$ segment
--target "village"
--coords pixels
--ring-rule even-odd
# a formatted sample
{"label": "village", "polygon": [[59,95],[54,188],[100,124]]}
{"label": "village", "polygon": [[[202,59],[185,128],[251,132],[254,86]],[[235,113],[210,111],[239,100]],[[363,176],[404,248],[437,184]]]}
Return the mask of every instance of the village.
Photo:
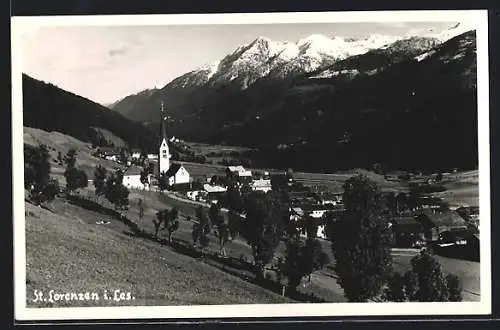
{"label": "village", "polygon": [[[116,162],[127,167],[123,174],[123,185],[129,189],[166,193],[179,200],[207,207],[217,203],[223,212],[228,212],[227,198],[228,190],[233,186],[240,192],[260,191],[264,193],[271,191],[286,191],[289,199],[289,216],[301,229],[301,237],[307,236],[303,222],[312,221],[316,229],[316,237],[325,240],[333,240],[331,230],[345,210],[342,198],[342,191],[327,191],[315,186],[309,186],[296,181],[292,170],[282,171],[251,170],[240,165],[226,166],[215,173],[191,174],[192,163],[172,160],[171,148],[181,149],[186,147],[179,138],[166,135],[166,122],[162,119],[158,153],[145,153],[139,149],[127,150],[120,148],[99,148],[95,155],[102,158]],[[414,174],[401,171],[385,175],[385,180],[401,183],[408,187],[407,191],[394,192],[390,191],[384,192],[388,204],[384,214],[390,219],[389,224],[392,230],[392,243],[394,248],[420,248],[428,247],[447,255],[475,260],[479,259],[479,210],[478,206],[462,205],[450,205],[432,193],[443,189],[439,184],[450,173],[439,173],[431,175]],[[245,218],[244,211],[240,217]]]}

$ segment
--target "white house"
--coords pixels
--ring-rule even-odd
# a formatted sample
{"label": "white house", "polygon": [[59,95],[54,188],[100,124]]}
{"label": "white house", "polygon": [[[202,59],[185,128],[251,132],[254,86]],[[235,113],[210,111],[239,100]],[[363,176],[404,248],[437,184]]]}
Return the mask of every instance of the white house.
{"label": "white house", "polygon": [[238,166],[228,166],[227,171],[232,175],[234,175],[241,178],[244,177],[252,177],[252,172],[248,170],[244,170],[246,169],[242,166],[240,165]]}
{"label": "white house", "polygon": [[116,155],[106,155],[104,158],[108,160],[115,161],[115,163],[118,159]]}
{"label": "white house", "polygon": [[256,179],[258,180],[253,180],[251,186],[252,190],[257,191],[262,191],[266,193],[271,190],[272,190],[271,180],[269,179]]}
{"label": "white house", "polygon": [[139,160],[141,157],[141,152],[139,151],[134,150],[132,153],[131,158],[135,160]]}
{"label": "white house", "polygon": [[227,188],[219,186],[207,184],[204,184],[203,189],[204,187],[204,191],[205,191],[208,193],[219,193],[226,192],[227,190]]}
{"label": "white house", "polygon": [[167,175],[168,179],[168,184],[171,185],[190,183],[190,175],[188,171],[180,164],[172,164],[169,169],[164,173]]}
{"label": "white house", "polygon": [[131,166],[124,172],[122,184],[126,187],[130,189],[149,189],[149,184],[144,185],[140,180],[141,175],[141,168],[136,166]]}
{"label": "white house", "polygon": [[148,160],[158,160],[158,154],[148,154],[147,156]]}

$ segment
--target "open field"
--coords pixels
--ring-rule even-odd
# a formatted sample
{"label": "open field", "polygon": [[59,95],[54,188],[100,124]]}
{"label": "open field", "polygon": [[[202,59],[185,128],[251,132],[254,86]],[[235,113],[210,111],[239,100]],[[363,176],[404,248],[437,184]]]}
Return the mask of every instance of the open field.
{"label": "open field", "polygon": [[244,153],[242,152],[253,150],[250,148],[241,147],[237,146],[215,145],[211,145],[203,143],[191,142],[183,142],[186,144],[191,148],[197,153],[205,155],[211,152],[220,153],[220,152],[225,153],[233,152]]}
{"label": "open field", "polygon": [[41,144],[45,144],[48,147],[51,158],[52,171],[56,174],[62,175],[64,171],[63,167],[55,163],[59,151],[63,156],[69,151],[67,150],[74,148],[77,152],[77,167],[85,171],[88,177],[92,178],[95,167],[99,164],[109,170],[119,168],[123,169],[124,167],[116,162],[96,157],[91,154],[92,150],[90,145],[68,135],[57,132],[49,132],[42,130],[28,127],[24,127],[24,143],[31,146],[37,146]]}

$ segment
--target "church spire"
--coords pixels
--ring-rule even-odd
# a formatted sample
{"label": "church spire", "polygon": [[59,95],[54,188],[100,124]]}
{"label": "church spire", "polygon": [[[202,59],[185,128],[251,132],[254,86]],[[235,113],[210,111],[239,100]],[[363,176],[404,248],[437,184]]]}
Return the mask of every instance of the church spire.
{"label": "church spire", "polygon": [[166,121],[167,117],[165,112],[164,109],[164,104],[162,100],[161,105],[161,113],[160,124],[161,122],[160,131],[160,144],[163,139],[167,139],[166,130]]}

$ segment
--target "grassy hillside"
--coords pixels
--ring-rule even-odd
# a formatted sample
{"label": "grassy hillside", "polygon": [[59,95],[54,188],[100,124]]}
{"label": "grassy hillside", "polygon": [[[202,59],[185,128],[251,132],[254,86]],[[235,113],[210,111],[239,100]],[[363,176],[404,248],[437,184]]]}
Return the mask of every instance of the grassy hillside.
{"label": "grassy hillside", "polygon": [[68,151],[70,149],[75,149],[77,152],[77,166],[81,169],[85,171],[89,179],[93,179],[95,167],[99,164],[109,170],[112,170],[118,168],[123,168],[123,166],[115,162],[108,160],[95,157],[91,154],[92,150],[90,144],[81,141],[71,136],[55,131],[49,132],[39,129],[24,127],[24,144],[30,146],[38,146],[41,144],[45,144],[48,148],[51,159],[52,172],[54,176],[60,180],[62,180],[64,169],[62,165],[56,163],[57,156],[59,151],[64,156]]}
{"label": "grassy hillside", "polygon": [[[124,141],[131,147],[139,147],[145,149],[150,149],[156,146],[156,135],[140,124],[132,121],[113,111],[97,103],[61,89],[49,83],[42,82],[23,74],[23,112],[24,126],[42,129],[49,131],[58,131],[75,137],[85,142],[89,142],[98,145],[106,144],[110,133]],[[102,133],[109,135],[107,139]]]}
{"label": "grassy hillside", "polygon": [[[27,301],[28,306],[47,307],[77,306],[170,305],[236,304],[249,303],[283,303],[292,301],[264,289],[241,280],[207,264],[185,255],[177,253],[171,249],[160,244],[126,234],[128,228],[114,219],[101,214],[92,212],[57,199],[51,207],[53,212],[26,203]],[[32,302],[34,289],[47,293],[54,288],[59,292],[98,292],[101,296],[101,301],[50,303],[39,305]],[[131,293],[136,300],[117,302],[102,300],[104,289],[110,294],[117,289]],[[99,220],[110,220],[113,226],[95,224]]]}

